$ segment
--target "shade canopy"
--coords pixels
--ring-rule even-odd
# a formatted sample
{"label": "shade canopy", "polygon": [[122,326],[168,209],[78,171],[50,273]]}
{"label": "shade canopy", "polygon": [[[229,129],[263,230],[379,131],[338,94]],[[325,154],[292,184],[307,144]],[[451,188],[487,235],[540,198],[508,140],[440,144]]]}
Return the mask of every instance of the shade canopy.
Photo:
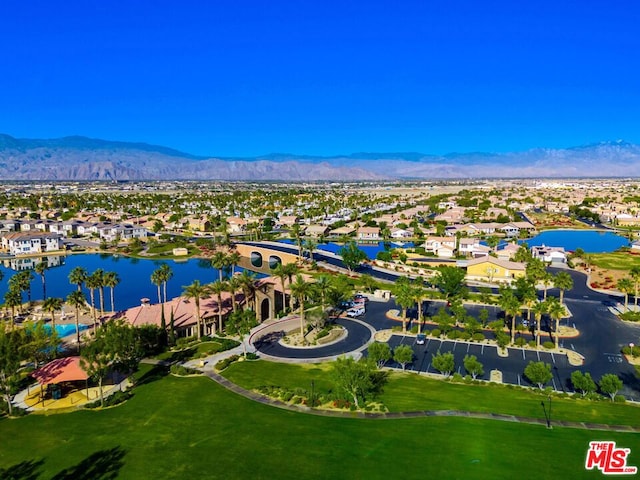
{"label": "shade canopy", "polygon": [[81,366],[79,356],[74,356],[57,359],[52,361],[31,373],[31,376],[35,378],[42,385],[56,384],[69,381],[87,380],[88,375]]}

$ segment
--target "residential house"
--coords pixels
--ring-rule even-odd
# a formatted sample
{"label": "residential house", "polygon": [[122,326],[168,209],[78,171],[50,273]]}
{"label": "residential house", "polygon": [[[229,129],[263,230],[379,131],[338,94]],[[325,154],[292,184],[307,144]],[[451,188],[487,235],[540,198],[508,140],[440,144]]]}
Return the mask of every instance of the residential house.
{"label": "residential house", "polygon": [[518,262],[503,260],[489,256],[476,258],[469,260],[467,267],[467,279],[477,281],[486,281],[490,283],[498,282],[501,283],[511,283],[514,279],[525,276],[526,270],[526,264]]}
{"label": "residential house", "polygon": [[248,222],[244,219],[239,217],[228,217],[226,220],[228,228],[228,232],[232,234],[244,233],[246,231]]}
{"label": "residential house", "polygon": [[14,232],[1,235],[1,243],[2,249],[8,252],[12,255],[22,255],[58,251],[62,249],[62,242],[59,234],[47,232]]}
{"label": "residential house", "polygon": [[453,237],[430,236],[426,238],[424,245],[425,251],[433,254],[439,257],[443,257],[450,258],[454,256],[456,245],[456,239]]}
{"label": "residential house", "polygon": [[117,224],[113,225],[109,225],[99,229],[99,234],[100,238],[105,240],[105,241],[128,240],[135,238],[144,238],[148,235],[146,229],[140,226],[129,224]]}
{"label": "residential house", "polygon": [[501,249],[494,251],[498,259],[505,260],[511,260],[516,253],[520,249],[520,245],[513,243],[508,243]]}
{"label": "residential house", "polygon": [[327,225],[310,225],[305,228],[304,233],[305,236],[316,237],[326,236],[329,233],[330,229]]}
{"label": "residential house", "polygon": [[380,240],[380,227],[364,227],[357,228],[357,232],[356,236],[358,240]]}
{"label": "residential house", "polygon": [[566,263],[567,260],[566,253],[563,247],[551,247],[543,245],[539,246],[532,246],[530,250],[533,258],[539,259],[545,262],[559,264]]}

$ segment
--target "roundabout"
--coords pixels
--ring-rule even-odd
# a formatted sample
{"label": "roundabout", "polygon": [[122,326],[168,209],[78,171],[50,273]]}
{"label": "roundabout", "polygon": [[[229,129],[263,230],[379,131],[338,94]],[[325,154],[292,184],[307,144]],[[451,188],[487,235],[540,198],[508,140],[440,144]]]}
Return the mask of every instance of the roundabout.
{"label": "roundabout", "polygon": [[363,351],[372,340],[375,330],[367,324],[359,320],[343,318],[338,318],[335,323],[345,329],[346,333],[343,337],[336,341],[326,345],[314,345],[306,347],[285,345],[281,340],[289,329],[299,325],[299,318],[293,318],[272,324],[265,328],[254,333],[249,340],[250,344],[262,355],[277,360],[314,360],[331,359],[338,356]]}

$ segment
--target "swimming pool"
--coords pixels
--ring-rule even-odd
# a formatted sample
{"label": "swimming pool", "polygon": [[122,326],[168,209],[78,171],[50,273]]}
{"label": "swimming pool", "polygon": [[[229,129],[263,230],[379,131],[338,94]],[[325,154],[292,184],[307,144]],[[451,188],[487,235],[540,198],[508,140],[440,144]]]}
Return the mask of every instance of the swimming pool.
{"label": "swimming pool", "polygon": [[[61,338],[73,334],[76,332],[75,324],[60,324],[55,326],[55,331],[56,329],[57,335]],[[80,323],[78,326],[80,332],[89,328],[88,325]],[[52,328],[49,324],[44,327],[49,330]]]}

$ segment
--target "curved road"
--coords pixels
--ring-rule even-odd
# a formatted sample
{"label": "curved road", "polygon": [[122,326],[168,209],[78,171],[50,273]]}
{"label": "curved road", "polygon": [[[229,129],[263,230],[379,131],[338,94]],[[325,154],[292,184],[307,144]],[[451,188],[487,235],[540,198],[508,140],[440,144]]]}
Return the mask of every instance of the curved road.
{"label": "curved road", "polygon": [[254,344],[255,348],[261,353],[275,357],[293,359],[312,359],[330,357],[339,355],[357,350],[367,344],[372,337],[372,331],[366,326],[359,322],[340,317],[335,323],[344,327],[348,332],[346,337],[334,343],[325,346],[305,348],[292,348],[278,342],[282,335],[268,335],[263,339],[258,340]]}

